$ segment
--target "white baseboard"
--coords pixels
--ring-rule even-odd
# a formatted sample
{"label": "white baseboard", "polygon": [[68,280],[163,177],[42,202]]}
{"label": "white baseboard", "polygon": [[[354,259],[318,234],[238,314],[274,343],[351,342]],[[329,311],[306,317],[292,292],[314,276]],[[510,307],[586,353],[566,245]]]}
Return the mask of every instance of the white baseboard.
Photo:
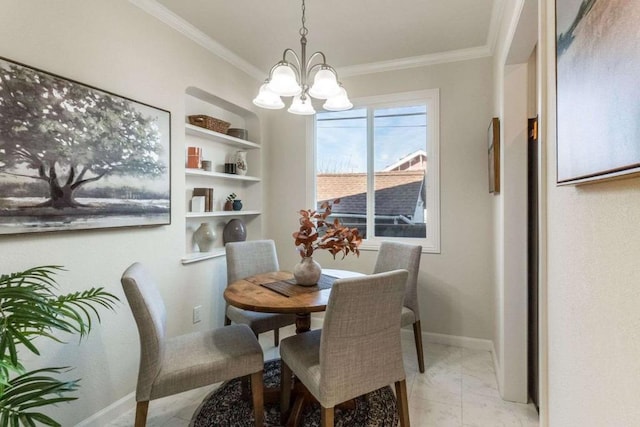
{"label": "white baseboard", "polygon": [[100,427],[106,425],[123,414],[136,406],[135,395],[134,391],[115,402],[77,424],[74,427]]}
{"label": "white baseboard", "polygon": [[[492,351],[493,347],[493,343],[491,340],[443,334],[426,332],[422,332],[423,340],[425,342],[437,343],[447,345],[477,350]],[[403,333],[408,333],[413,335],[413,331],[409,329],[403,329]]]}

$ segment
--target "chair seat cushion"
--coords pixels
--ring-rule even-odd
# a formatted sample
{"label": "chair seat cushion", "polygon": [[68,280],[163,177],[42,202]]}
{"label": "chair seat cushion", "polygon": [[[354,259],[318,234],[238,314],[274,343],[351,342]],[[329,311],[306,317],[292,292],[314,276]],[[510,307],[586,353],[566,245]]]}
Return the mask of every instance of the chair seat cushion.
{"label": "chair seat cushion", "polygon": [[150,399],[154,399],[211,384],[255,373],[263,369],[263,352],[253,332],[245,325],[230,325],[210,331],[190,333],[167,340],[162,368],[153,384]]}
{"label": "chair seat cushion", "polygon": [[320,390],[320,367],[319,352],[322,329],[317,329],[283,339],[280,344],[280,352],[281,358],[291,369],[317,400],[321,401]]}
{"label": "chair seat cushion", "polygon": [[415,314],[410,308],[406,307],[403,306],[401,316],[401,326],[404,326],[411,325],[416,322]]}
{"label": "chair seat cushion", "polygon": [[295,323],[295,314],[285,314],[263,313],[245,310],[232,306],[228,306],[226,314],[234,323],[247,325],[253,330],[255,334],[259,334],[286,326]]}

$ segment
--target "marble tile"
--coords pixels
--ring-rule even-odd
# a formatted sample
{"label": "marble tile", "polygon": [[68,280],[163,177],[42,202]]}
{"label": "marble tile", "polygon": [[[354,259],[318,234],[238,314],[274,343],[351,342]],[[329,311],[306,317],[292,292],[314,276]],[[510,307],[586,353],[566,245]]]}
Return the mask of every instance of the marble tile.
{"label": "marble tile", "polygon": [[[473,350],[433,343],[425,343],[425,357],[426,373],[419,373],[413,337],[404,333],[402,339],[411,425],[421,427],[460,427],[511,426],[538,427],[538,416],[532,404],[528,405],[506,402],[499,397],[491,353],[486,351]],[[219,385],[213,385],[150,402],[148,427],[187,427],[193,414],[206,395]],[[267,360],[279,357],[279,349],[273,346],[273,334],[261,334],[260,342]],[[109,423],[106,427],[133,427],[135,408]],[[281,338],[295,334],[294,327],[281,328]]]}
{"label": "marble tile", "polygon": [[478,394],[468,393],[463,396],[462,414],[464,426],[474,427],[503,426],[533,427],[538,425],[538,417],[533,404],[522,404],[504,401],[499,397],[492,397]]}
{"label": "marble tile", "polygon": [[461,406],[457,404],[449,404],[425,400],[418,398],[414,395],[409,402],[409,413],[411,425],[415,427],[462,427],[462,415]]}

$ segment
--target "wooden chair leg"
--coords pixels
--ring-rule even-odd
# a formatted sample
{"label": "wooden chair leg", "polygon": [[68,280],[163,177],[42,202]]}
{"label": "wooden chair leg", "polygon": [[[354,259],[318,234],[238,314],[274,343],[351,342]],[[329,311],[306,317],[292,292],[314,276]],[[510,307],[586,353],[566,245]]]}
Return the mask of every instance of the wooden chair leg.
{"label": "wooden chair leg", "polygon": [[416,348],[418,362],[420,374],[425,372],[424,358],[422,340],[422,335],[420,321],[418,321],[413,324],[414,337]]}
{"label": "wooden chair leg", "polygon": [[274,346],[277,347],[279,346],[279,328],[275,329],[274,330]]}
{"label": "wooden chair leg", "polygon": [[263,381],[263,372],[262,370],[255,373],[251,374],[251,386],[253,406],[254,410],[255,426],[258,427],[263,427],[264,423],[264,416]]}
{"label": "wooden chair leg", "polygon": [[327,408],[323,407],[321,407],[321,427],[334,427],[334,407]]}
{"label": "wooden chair leg", "polygon": [[224,321],[224,325],[227,326],[231,325],[231,319],[230,319],[226,316],[225,315]]}
{"label": "wooden chair leg", "polygon": [[135,427],[146,427],[146,422],[148,411],[149,401],[139,401],[136,406]]}
{"label": "wooden chair leg", "polygon": [[284,425],[287,419],[287,414],[289,410],[291,397],[292,373],[291,369],[287,366],[285,362],[281,360],[280,400],[281,420],[282,424]]}
{"label": "wooden chair leg", "polygon": [[395,384],[398,412],[401,427],[410,427],[409,415],[408,404],[408,398],[406,386],[406,380],[396,381]]}

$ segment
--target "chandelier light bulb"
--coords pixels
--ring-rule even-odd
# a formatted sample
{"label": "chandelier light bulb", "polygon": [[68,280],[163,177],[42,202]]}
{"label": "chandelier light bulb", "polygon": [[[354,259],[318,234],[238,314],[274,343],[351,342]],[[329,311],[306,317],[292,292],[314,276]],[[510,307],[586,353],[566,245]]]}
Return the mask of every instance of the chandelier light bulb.
{"label": "chandelier light bulb", "polygon": [[281,63],[274,68],[269,82],[267,86],[269,90],[279,96],[294,96],[301,93],[302,89],[298,83],[295,72],[289,64],[285,63]]}

